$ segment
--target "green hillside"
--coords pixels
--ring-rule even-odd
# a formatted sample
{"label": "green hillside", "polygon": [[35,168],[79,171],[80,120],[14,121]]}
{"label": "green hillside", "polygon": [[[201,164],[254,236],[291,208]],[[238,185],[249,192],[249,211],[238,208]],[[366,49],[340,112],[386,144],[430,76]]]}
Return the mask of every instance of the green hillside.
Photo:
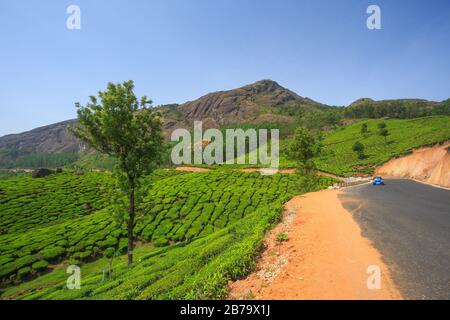
{"label": "green hillside", "polygon": [[[111,175],[104,173],[92,173],[76,176],[71,172],[39,179],[20,177],[0,181],[0,208],[3,232],[0,236],[0,278],[3,288],[2,299],[11,296],[33,298],[184,298],[194,297],[205,298],[215,298],[223,296],[227,280],[247,273],[254,263],[253,258],[260,248],[265,230],[278,218],[283,203],[294,195],[326,187],[332,183],[332,179],[315,176],[283,175],[265,176],[238,172],[217,170],[205,173],[182,173],[171,170],[159,170],[146,179],[143,202],[139,206],[140,217],[135,228],[138,237],[137,262],[132,270],[127,269],[122,257],[116,258],[113,279],[102,280],[102,268],[109,265],[104,253],[114,251],[121,255],[126,251],[126,227],[117,228],[113,219],[114,211],[108,200],[107,189],[111,188]],[[65,286],[66,275],[65,268],[69,264],[81,264],[83,275],[83,290],[68,290]]]}
{"label": "green hillside", "polygon": [[[450,139],[450,117],[446,116],[434,116],[422,118],[403,120],[373,120],[361,121],[348,126],[342,127],[327,134],[323,142],[324,148],[321,156],[315,160],[319,169],[324,171],[341,175],[348,175],[360,173],[370,174],[375,167],[395,157],[399,156],[408,152],[415,148],[427,145],[432,145]],[[360,160],[352,148],[356,141],[360,141],[364,145],[366,157]],[[378,134],[379,131],[378,124],[384,122],[389,133],[386,140]],[[361,134],[361,126],[365,122],[369,128],[367,134]]]}

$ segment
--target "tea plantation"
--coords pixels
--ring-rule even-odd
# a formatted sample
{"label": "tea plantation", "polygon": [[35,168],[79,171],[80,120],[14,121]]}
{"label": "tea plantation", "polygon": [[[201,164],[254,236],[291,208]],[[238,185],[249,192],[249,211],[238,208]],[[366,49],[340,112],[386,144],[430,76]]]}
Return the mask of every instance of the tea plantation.
{"label": "tea plantation", "polygon": [[[113,208],[109,205],[107,188],[112,184],[112,177],[106,173],[91,173],[78,177],[68,173],[40,179],[21,177],[0,181],[2,226],[7,231],[0,236],[0,274],[3,290],[2,299],[12,295],[16,297],[56,299],[81,298],[112,298],[116,299],[133,298],[218,298],[224,296],[227,281],[247,273],[252,267],[266,230],[278,218],[282,205],[288,198],[301,193],[326,187],[333,182],[327,177],[288,175],[263,176],[257,173],[245,173],[228,170],[218,170],[202,173],[182,173],[171,170],[158,170],[145,185],[143,200],[139,207],[140,215],[135,228],[138,240],[136,252],[137,261],[132,269],[128,269],[122,255],[126,250],[126,229],[117,227],[113,222]],[[66,275],[64,267],[69,264],[81,264],[83,272],[82,290],[68,290],[65,286]],[[108,252],[118,252],[114,268],[113,278],[105,280],[101,268],[108,265],[107,259],[102,257]],[[14,217],[17,212],[12,210],[24,211],[20,216]],[[58,209],[57,200],[65,202]],[[88,202],[91,208],[82,207]],[[27,217],[34,221],[29,224]]]}
{"label": "tea plantation", "polygon": [[[319,169],[324,171],[341,175],[351,175],[355,173],[361,173],[370,174],[376,166],[421,146],[430,145],[445,141],[450,139],[450,117],[446,116],[434,116],[430,117],[404,120],[371,120],[361,121],[348,126],[342,127],[328,133],[323,142],[324,148],[321,156],[316,159],[315,161]],[[358,158],[358,155],[351,149],[356,141],[360,141],[364,145],[365,155],[363,159]],[[389,134],[386,139],[378,134],[378,124],[385,123]],[[367,123],[368,131],[366,134],[361,133],[361,127],[363,123]]]}
{"label": "tea plantation", "polygon": [[45,179],[34,179],[29,176],[0,181],[0,230],[2,234],[24,232],[37,227],[58,223],[89,214],[106,206],[107,202],[106,191],[112,187],[110,175],[91,172],[78,176],[72,173],[54,174]]}
{"label": "tea plantation", "polygon": [[[107,173],[90,172],[79,176],[73,173],[55,174],[45,178],[34,179],[29,176],[19,177],[7,180],[0,180],[0,225],[1,229],[0,242],[0,281],[5,282],[13,281],[47,269],[48,263],[57,263],[66,258],[71,258],[73,262],[89,259],[100,255],[99,249],[117,245],[122,231],[115,229],[110,212],[106,207],[110,205],[109,200],[110,191],[114,185],[111,175]],[[155,178],[162,179],[170,173],[163,171],[159,171],[149,178]],[[169,175],[179,175],[180,173],[174,172]]]}
{"label": "tea plantation", "polygon": [[[450,139],[450,116],[431,116],[422,118],[401,120],[397,119],[377,120],[361,120],[350,125],[337,127],[333,130],[323,132],[322,151],[314,160],[317,168],[322,171],[342,176],[350,176],[356,174],[371,174],[374,168],[386,162],[395,157],[403,155],[416,148],[446,141]],[[280,141],[280,158],[279,167],[284,168],[293,168],[298,167],[298,163],[288,157],[287,152],[291,137],[283,137]],[[233,169],[240,168],[264,167],[268,165],[256,164],[235,164],[226,166],[214,165],[195,165],[214,169],[224,167]],[[357,140],[364,145],[365,157],[359,158],[357,153],[353,151],[353,146]],[[379,136],[379,123],[385,123],[389,134],[386,138]],[[257,155],[260,150],[256,149],[237,158],[245,159],[245,163],[249,163],[250,154]],[[361,127],[363,123],[367,124],[368,129],[367,133],[361,134]]]}

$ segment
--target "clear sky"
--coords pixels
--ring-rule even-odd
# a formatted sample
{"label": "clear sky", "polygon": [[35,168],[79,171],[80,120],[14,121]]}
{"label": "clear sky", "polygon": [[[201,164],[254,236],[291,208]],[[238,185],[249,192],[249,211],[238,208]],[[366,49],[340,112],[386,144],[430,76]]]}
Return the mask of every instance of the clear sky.
{"label": "clear sky", "polygon": [[[419,1],[383,0],[320,1],[316,0],[152,0],[52,0],[38,1],[0,0],[0,136],[76,117],[75,101],[86,102],[89,95],[95,94],[110,81],[117,82],[129,79],[135,80],[137,94],[150,96],[156,104],[179,103],[194,99],[209,92],[234,88],[262,79],[272,79],[303,96],[331,105],[346,105],[363,96],[378,99],[414,97],[441,101],[450,97],[450,0]],[[367,8],[371,3],[381,7],[382,30],[368,30],[366,26]],[[81,30],[67,30],[66,25],[66,9],[71,3],[81,7]]]}

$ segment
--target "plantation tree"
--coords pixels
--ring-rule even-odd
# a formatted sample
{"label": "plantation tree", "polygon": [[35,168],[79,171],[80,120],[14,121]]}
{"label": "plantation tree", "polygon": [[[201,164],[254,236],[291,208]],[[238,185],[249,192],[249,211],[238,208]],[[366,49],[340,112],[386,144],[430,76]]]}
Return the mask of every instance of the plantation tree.
{"label": "plantation tree", "polygon": [[363,123],[361,126],[361,134],[363,135],[367,134],[368,130],[368,126],[367,123]]}
{"label": "plantation tree", "polygon": [[288,156],[292,159],[298,161],[301,169],[308,171],[314,169],[314,164],[312,158],[316,156],[320,151],[320,145],[318,139],[314,136],[312,132],[305,128],[299,126],[296,130],[293,138],[291,142],[288,147]]}
{"label": "plantation tree", "polygon": [[389,134],[389,133],[388,129],[384,128],[381,128],[379,132],[379,135],[383,137],[384,137],[385,141],[386,144],[387,141],[387,137]]}
{"label": "plantation tree", "polygon": [[122,191],[127,193],[129,203],[127,217],[128,245],[128,265],[131,266],[133,259],[134,238],[133,231],[135,223],[136,197],[140,177],[149,173],[160,160],[163,150],[162,120],[160,114],[152,109],[152,101],[143,96],[139,101],[133,92],[134,84],[132,80],[119,84],[109,83],[106,91],[97,93],[99,97],[91,96],[89,102],[85,107],[76,102],[78,118],[80,126],[72,129],[75,135],[93,148],[104,154],[117,158],[117,172],[120,177]]}
{"label": "plantation tree", "polygon": [[364,146],[361,142],[357,141],[356,141],[352,148],[357,154],[359,159],[364,159],[365,157],[364,150]]}

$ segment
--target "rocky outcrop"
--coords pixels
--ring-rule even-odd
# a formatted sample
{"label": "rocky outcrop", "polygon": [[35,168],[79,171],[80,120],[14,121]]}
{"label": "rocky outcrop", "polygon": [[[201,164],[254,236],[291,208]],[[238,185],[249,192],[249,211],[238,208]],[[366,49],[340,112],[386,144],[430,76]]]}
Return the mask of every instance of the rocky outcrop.
{"label": "rocky outcrop", "polygon": [[[210,93],[196,100],[179,105],[175,104],[157,107],[164,117],[164,127],[167,137],[175,128],[192,128],[193,121],[202,120],[204,128],[219,127],[225,125],[241,123],[246,121],[257,122],[261,119],[281,121],[291,121],[290,117],[275,114],[262,109],[267,106],[273,107],[280,106],[289,101],[297,101],[300,106],[312,106],[320,104],[308,98],[304,98],[270,80],[263,80],[232,90]],[[78,121],[74,119],[38,128],[27,132],[0,137],[0,149],[21,150],[31,152],[46,153],[79,152],[86,147],[68,131],[68,127],[76,125]]]}
{"label": "rocky outcrop", "polygon": [[394,159],[386,163],[382,166],[376,169],[375,174],[389,177],[410,178],[445,187],[450,188],[450,142],[448,142],[443,144],[431,147],[426,147],[414,150],[411,154],[400,158]]}
{"label": "rocky outcrop", "polygon": [[77,120],[70,120],[42,127],[41,127],[22,133],[8,135],[0,138],[0,149],[9,149],[24,150],[32,152],[45,153],[79,152],[83,147],[82,143],[77,139],[68,130],[69,127],[76,124]]}
{"label": "rocky outcrop", "polygon": [[[318,103],[308,98],[304,98],[293,92],[281,86],[273,80],[262,80],[236,89],[211,93],[204,96],[194,101],[184,103],[178,107],[179,114],[185,123],[191,124],[194,120],[202,120],[205,127],[215,127],[255,120],[259,116],[264,113],[261,108],[266,106],[275,107],[280,106],[290,101],[297,101],[299,105],[308,106],[320,105]],[[167,119],[166,121],[171,127],[175,126],[173,122]]]}
{"label": "rocky outcrop", "polygon": [[41,168],[34,170],[32,173],[32,177],[35,178],[41,178],[46,177],[54,173],[52,170],[45,168]]}

